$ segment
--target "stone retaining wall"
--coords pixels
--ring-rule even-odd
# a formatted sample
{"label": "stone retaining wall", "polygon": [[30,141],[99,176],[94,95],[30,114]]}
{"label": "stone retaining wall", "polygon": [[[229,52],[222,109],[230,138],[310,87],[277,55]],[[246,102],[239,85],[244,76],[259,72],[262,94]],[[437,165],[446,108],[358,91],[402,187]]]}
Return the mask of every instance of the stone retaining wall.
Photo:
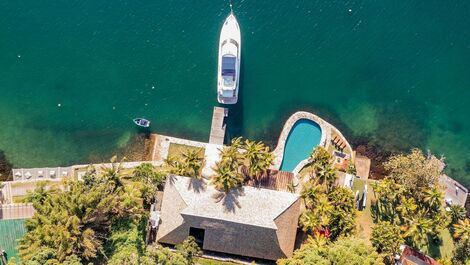
{"label": "stone retaining wall", "polygon": [[[341,138],[352,155],[353,155],[352,149],[350,145],[340,131],[332,125],[316,115],[312,113],[303,111],[298,111],[289,117],[289,118],[285,123],[282,130],[276,147],[273,152],[275,158],[273,168],[275,169],[279,169],[282,163],[284,152],[285,145],[290,132],[297,121],[304,119],[310,120],[316,123],[320,126],[322,135],[319,145],[327,149],[331,143],[331,137],[332,129]],[[309,160],[308,158],[299,163],[293,171],[294,175],[298,174],[303,167],[308,164]]]}

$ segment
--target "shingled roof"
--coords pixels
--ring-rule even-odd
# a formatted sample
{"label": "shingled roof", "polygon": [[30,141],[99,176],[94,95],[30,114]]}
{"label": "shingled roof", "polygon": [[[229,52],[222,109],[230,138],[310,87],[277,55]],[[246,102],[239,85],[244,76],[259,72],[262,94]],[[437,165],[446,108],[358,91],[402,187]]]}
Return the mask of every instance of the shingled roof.
{"label": "shingled roof", "polygon": [[251,187],[246,186],[232,191],[226,194],[217,190],[205,180],[197,180],[185,177],[175,176],[168,179],[165,187],[161,212],[161,222],[157,235],[157,241],[170,244],[176,244],[187,238],[189,231],[189,227],[204,228],[206,232],[203,249],[266,259],[276,259],[291,256],[294,245],[298,219],[300,212],[300,203],[298,195],[292,193]]}

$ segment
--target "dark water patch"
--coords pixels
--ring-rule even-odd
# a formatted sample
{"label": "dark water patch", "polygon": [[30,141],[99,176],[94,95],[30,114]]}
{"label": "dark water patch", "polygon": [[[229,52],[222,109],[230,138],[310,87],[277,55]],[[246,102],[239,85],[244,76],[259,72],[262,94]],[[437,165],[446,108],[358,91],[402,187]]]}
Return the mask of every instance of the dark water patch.
{"label": "dark water patch", "polygon": [[7,158],[4,151],[0,150],[0,181],[12,180],[12,172],[13,164],[10,163]]}

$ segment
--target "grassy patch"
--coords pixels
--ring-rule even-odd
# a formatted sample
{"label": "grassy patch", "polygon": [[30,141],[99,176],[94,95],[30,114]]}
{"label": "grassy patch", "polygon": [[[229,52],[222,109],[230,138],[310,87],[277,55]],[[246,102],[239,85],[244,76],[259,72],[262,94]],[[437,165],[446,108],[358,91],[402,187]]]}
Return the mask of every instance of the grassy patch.
{"label": "grassy patch", "polygon": [[446,228],[447,229],[440,230],[440,240],[436,242],[429,238],[428,241],[428,245],[424,250],[425,253],[435,258],[450,258],[453,256],[454,244],[452,237],[449,230]]}
{"label": "grassy patch", "polygon": [[215,260],[204,258],[196,258],[195,261],[196,264],[201,265],[237,265],[240,263],[227,262]]}
{"label": "grassy patch", "polygon": [[202,157],[204,154],[204,148],[191,146],[187,145],[172,143],[171,143],[169,147],[168,157],[176,158],[189,151],[194,151],[199,152],[199,153]]}
{"label": "grassy patch", "polygon": [[43,182],[47,184],[48,186],[50,183],[50,181],[45,180],[37,180],[37,181],[19,182],[13,182],[10,184],[12,189],[15,188],[29,188],[33,187],[33,190],[37,183],[39,182]]}
{"label": "grassy patch", "polygon": [[362,192],[366,184],[368,185],[368,189],[367,196],[366,207],[362,211],[358,211],[357,222],[357,231],[358,237],[365,239],[366,241],[370,243],[370,238],[372,233],[372,229],[374,225],[371,210],[371,205],[375,198],[371,184],[372,180],[355,179],[353,185],[352,191],[354,195],[359,190],[359,198],[363,197],[362,196]]}
{"label": "grassy patch", "polygon": [[12,197],[13,201],[13,203],[24,203],[24,199],[28,196],[25,195],[23,196],[14,196]]}

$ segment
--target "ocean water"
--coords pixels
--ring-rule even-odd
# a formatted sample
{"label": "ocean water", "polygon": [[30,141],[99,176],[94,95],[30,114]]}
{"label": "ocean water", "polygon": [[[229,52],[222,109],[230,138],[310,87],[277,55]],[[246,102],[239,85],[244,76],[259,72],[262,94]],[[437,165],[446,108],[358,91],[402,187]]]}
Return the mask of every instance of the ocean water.
{"label": "ocean water", "polygon": [[[296,110],[313,111],[341,129],[354,145],[366,144],[391,152],[408,150],[414,146],[447,157],[449,175],[470,186],[470,1],[409,0],[405,1],[345,0],[233,1],[234,10],[242,30],[242,59],[240,103],[230,109],[229,136],[241,135],[274,144],[285,119]],[[116,1],[58,0],[50,1],[17,0],[0,2],[0,148],[8,160],[18,167],[64,165],[107,158],[129,142],[138,132],[130,119],[143,116],[153,121],[152,130],[160,133],[207,141],[213,105],[216,105],[216,65],[218,36],[221,25],[229,10],[228,1],[206,0],[189,1],[177,0],[122,0]]]}

